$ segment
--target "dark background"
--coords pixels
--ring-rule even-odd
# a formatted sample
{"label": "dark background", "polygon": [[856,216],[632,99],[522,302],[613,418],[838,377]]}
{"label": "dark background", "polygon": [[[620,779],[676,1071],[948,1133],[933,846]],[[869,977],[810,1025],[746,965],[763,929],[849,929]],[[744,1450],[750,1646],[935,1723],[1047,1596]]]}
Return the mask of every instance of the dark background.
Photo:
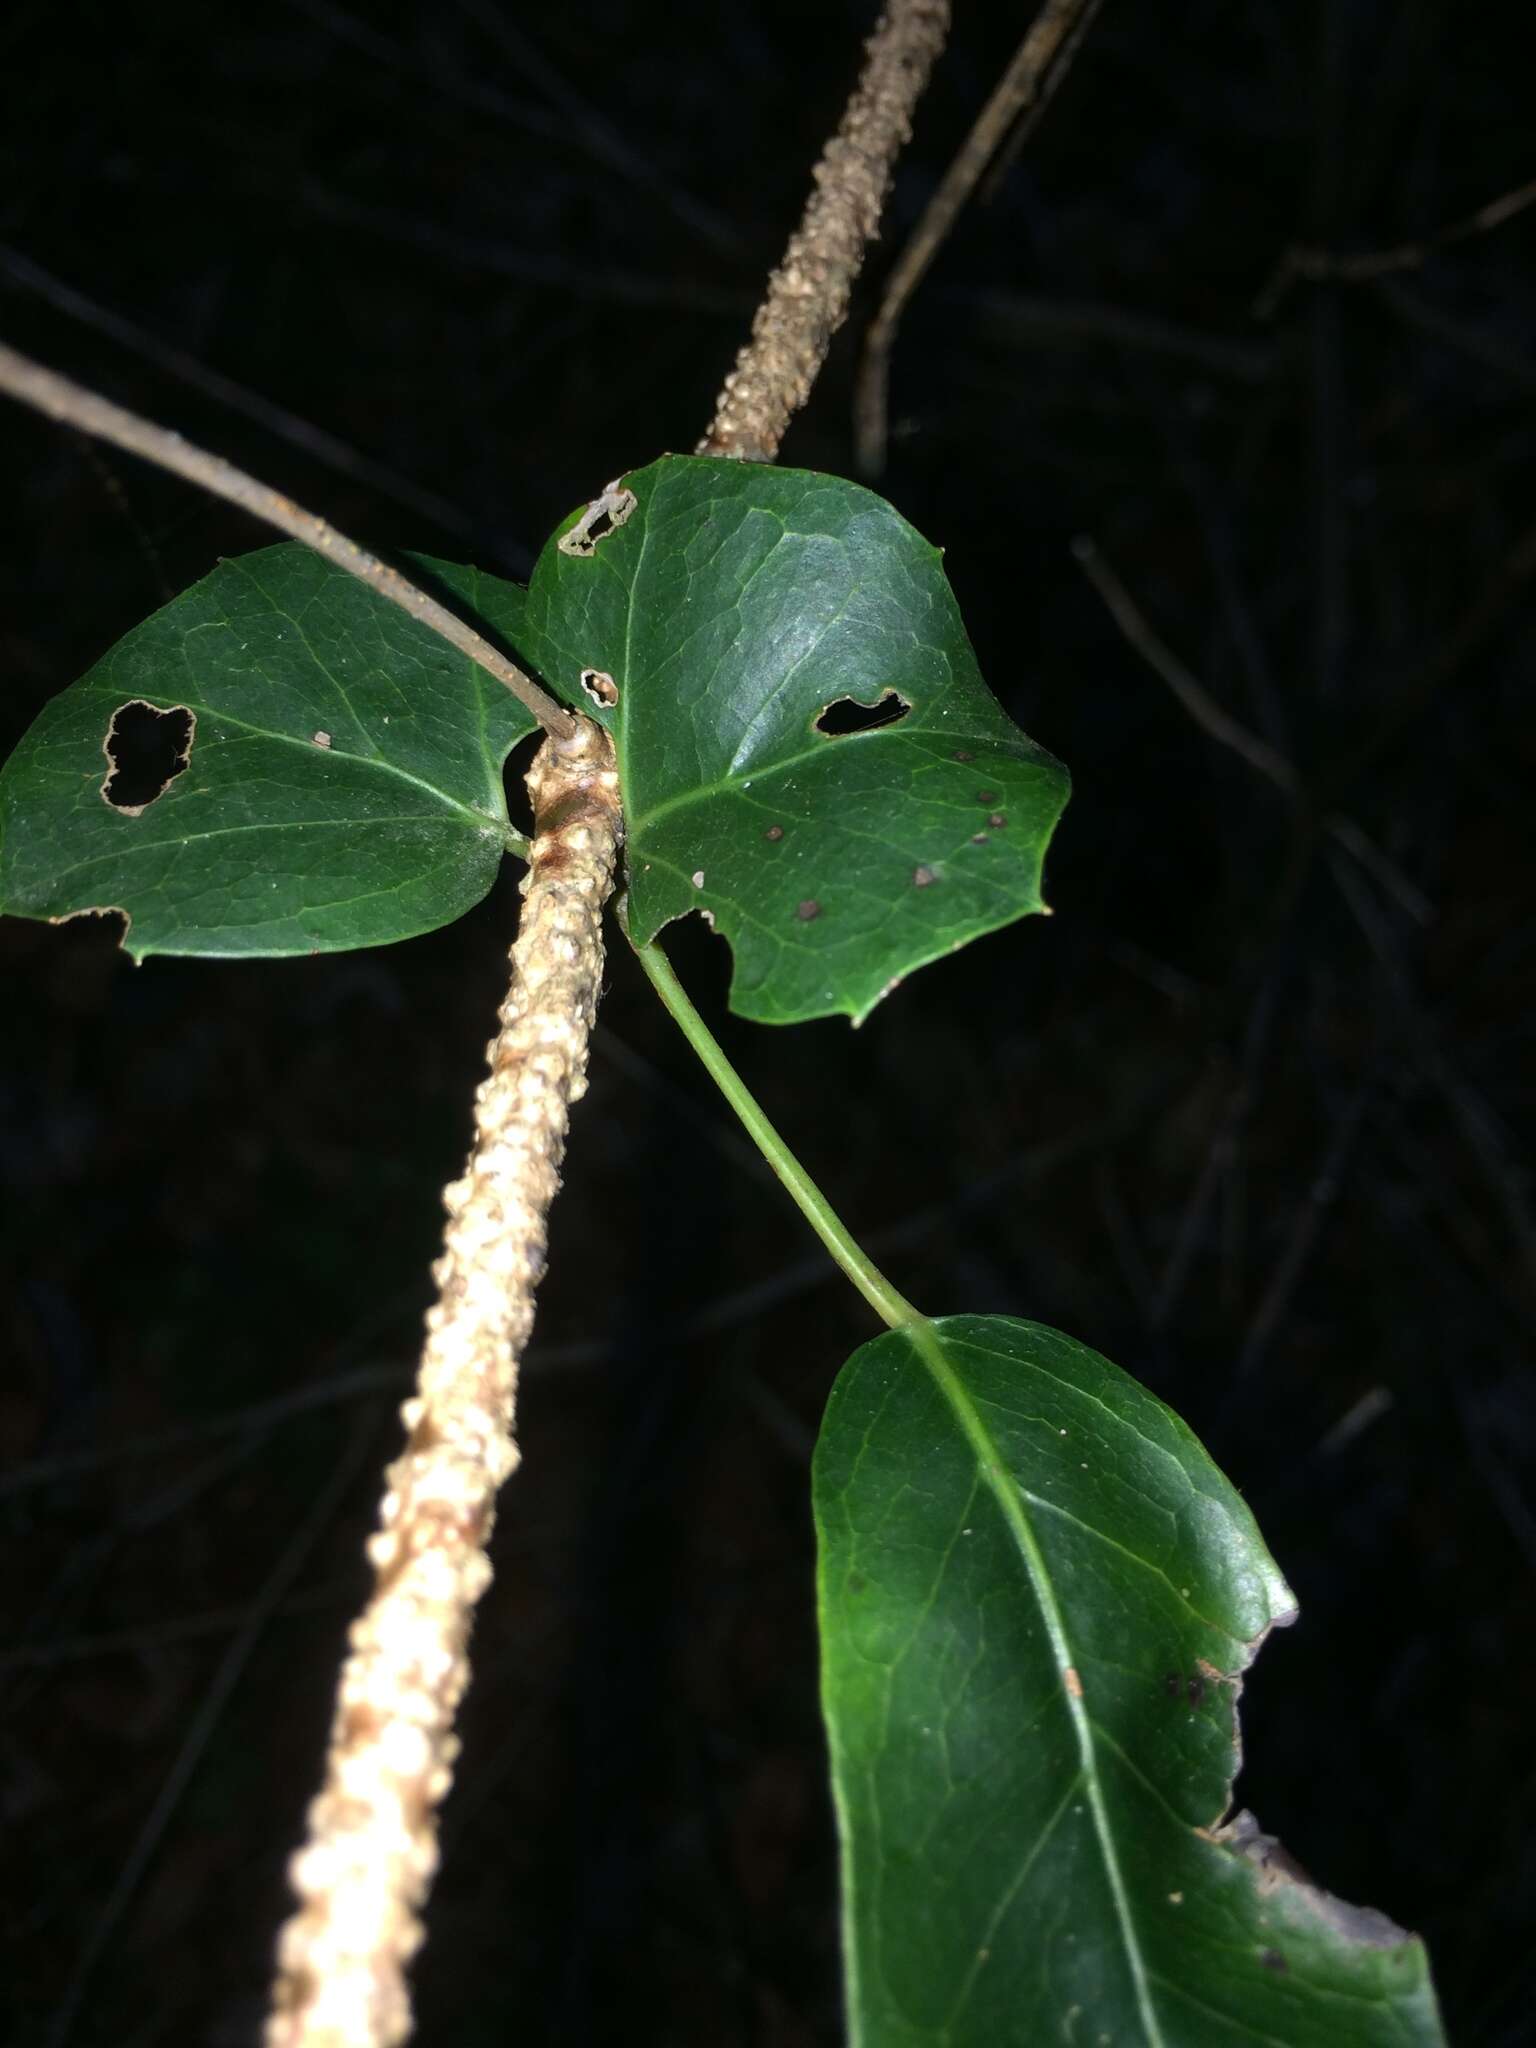
{"label": "dark background", "polygon": [[[722,1027],[735,1056],[844,1214],[924,1306],[1026,1312],[1094,1343],[1176,1405],[1247,1494],[1304,1610],[1249,1680],[1242,1796],[1325,1883],[1426,1933],[1456,2042],[1528,2042],[1532,1998],[1533,1211],[1519,1128],[1531,1098],[1530,580],[1536,567],[1536,210],[1377,282],[1298,283],[1267,320],[1253,306],[1288,243],[1361,251],[1429,235],[1533,176],[1528,9],[1372,0],[1109,2],[1066,90],[989,205],[970,213],[911,312],[896,354],[890,496],[947,554],[984,668],[1011,711],[1077,778],[1047,877],[1055,912],[918,975],[862,1029]],[[460,925],[387,952],[267,965],[125,964],[106,928],[0,923],[0,1476],[5,1984],[19,2043],[253,2043],[289,1852],[316,1777],[338,1649],[428,1290],[440,1183],[456,1170],[516,907],[512,875]],[[0,333],[286,487],[357,536],[523,574],[552,522],[618,471],[696,439],[849,81],[872,6],[443,0],[429,10],[293,0],[121,9],[13,1],[0,22]],[[525,1463],[505,1500],[418,1996],[423,2042],[830,2044],[838,2038],[833,1855],[815,1692],[808,1456],[830,1378],[872,1323],[742,1147],[634,970],[617,951],[520,1406]],[[178,484],[7,405],[0,409],[0,746],[142,615],[262,532]],[[966,3],[902,169],[877,278],[1013,49],[1020,13]],[[1296,763],[1305,798],[1291,803],[1203,730],[1120,635],[1068,552],[1088,532],[1213,699]],[[784,456],[850,469],[848,337]],[[713,1015],[724,987],[723,947],[680,927],[673,953]],[[257,398],[339,436],[342,452],[239,408]],[[221,402],[179,368],[179,350],[245,396]]]}

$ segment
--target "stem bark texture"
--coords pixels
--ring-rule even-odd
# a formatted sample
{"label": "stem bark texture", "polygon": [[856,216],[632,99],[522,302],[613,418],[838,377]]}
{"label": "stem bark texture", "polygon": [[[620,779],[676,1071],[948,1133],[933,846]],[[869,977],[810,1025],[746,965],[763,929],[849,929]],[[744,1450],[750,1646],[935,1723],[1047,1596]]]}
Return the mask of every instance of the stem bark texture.
{"label": "stem bark texture", "polygon": [[913,111],[945,42],[950,16],[949,0],[890,0],[866,46],[865,66],[839,126],[814,170],[814,189],[780,266],[772,273],[748,341],[722,389],[713,423],[697,452],[771,463],[791,419],[808,398],[834,335],[846,317],[854,282],[878,227],[897,155],[910,136]]}
{"label": "stem bark texture", "polygon": [[282,1931],[267,2048],[396,2048],[411,2032],[405,1969],[423,1938],[419,1915],[438,1862],[436,1811],[450,1785],[457,1748],[453,1718],[468,1681],[467,1643],[473,1610],[492,1577],[486,1553],[497,1490],[518,1462],[512,1433],[517,1364],[532,1328],[535,1288],[545,1266],[547,1212],[558,1186],[570,1104],[584,1092],[588,1042],[602,975],[601,912],[611,889],[621,826],[617,775],[607,734],[584,721],[572,742],[547,741],[529,775],[536,825],[509,988],[477,1098],[475,1143],[464,1175],[444,1190],[448,1221],[415,1396],[403,1406],[407,1445],[387,1473],[378,1529],[367,1548],[377,1579],[342,1668],[323,1788],[310,1807],[308,1837],[289,1873],[301,1906]]}

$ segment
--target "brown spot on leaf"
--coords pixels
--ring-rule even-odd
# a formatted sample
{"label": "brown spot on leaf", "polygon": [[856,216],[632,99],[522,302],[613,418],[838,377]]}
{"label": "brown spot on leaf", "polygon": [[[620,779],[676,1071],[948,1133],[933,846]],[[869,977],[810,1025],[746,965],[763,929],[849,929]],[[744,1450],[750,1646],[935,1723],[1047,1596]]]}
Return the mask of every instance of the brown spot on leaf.
{"label": "brown spot on leaf", "polygon": [[104,800],[126,817],[138,818],[159,798],[188,764],[195,733],[196,717],[189,707],[176,706],[160,709],[139,698],[125,703],[113,713],[103,740],[103,752],[110,767],[99,792]]}
{"label": "brown spot on leaf", "polygon": [[1006,815],[1000,812],[993,812],[988,819],[988,824],[995,829],[1004,829],[1008,823]]}
{"label": "brown spot on leaf", "polygon": [[1289,1969],[1289,1964],[1282,1953],[1272,1948],[1266,1948],[1260,1952],[1260,1962],[1265,1968],[1280,1974],[1286,1974]]}
{"label": "brown spot on leaf", "polygon": [[982,789],[976,793],[976,801],[984,805],[990,805],[996,803],[999,793],[990,789]]}
{"label": "brown spot on leaf", "polygon": [[770,842],[778,842],[784,838],[784,828],[778,824],[769,826],[763,835],[764,839]]}
{"label": "brown spot on leaf", "polygon": [[954,751],[951,758],[958,763],[968,763],[974,759],[974,755],[969,751],[960,749]]}
{"label": "brown spot on leaf", "polygon": [[1205,1678],[1198,1673],[1189,1675],[1185,1686],[1186,1696],[1191,1707],[1198,1707],[1203,1704],[1207,1690]]}
{"label": "brown spot on leaf", "polygon": [[1165,1677],[1164,1683],[1166,1692],[1171,1699],[1177,1700],[1181,1694],[1181,1683],[1179,1675],[1175,1672],[1168,1672]]}
{"label": "brown spot on leaf", "polygon": [[819,901],[812,899],[806,899],[799,902],[796,908],[796,916],[799,921],[808,922],[815,920],[822,914],[822,907]]}
{"label": "brown spot on leaf", "polygon": [[1081,1679],[1074,1666],[1066,1666],[1063,1672],[1063,1678],[1066,1689],[1071,1697],[1075,1700],[1081,1700],[1084,1695]]}

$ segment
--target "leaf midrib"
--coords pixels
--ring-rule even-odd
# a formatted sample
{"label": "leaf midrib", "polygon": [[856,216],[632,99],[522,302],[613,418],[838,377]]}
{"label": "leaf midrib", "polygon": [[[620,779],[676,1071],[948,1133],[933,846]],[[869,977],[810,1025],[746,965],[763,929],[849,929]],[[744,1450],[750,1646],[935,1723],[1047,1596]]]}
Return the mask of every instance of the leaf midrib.
{"label": "leaf midrib", "polygon": [[974,1455],[1024,1564],[1056,1663],[1061,1692],[1077,1740],[1083,1784],[1130,1971],[1148,2048],[1166,2048],[1151,1994],[1150,1974],[1140,1946],[1099,1775],[1093,1728],[1086,1706],[1067,1683],[1065,1673],[1076,1664],[1046,1563],[1017,1487],[978,1410],[947,1355],[942,1337],[929,1318],[919,1317],[901,1327],[952,1412]]}

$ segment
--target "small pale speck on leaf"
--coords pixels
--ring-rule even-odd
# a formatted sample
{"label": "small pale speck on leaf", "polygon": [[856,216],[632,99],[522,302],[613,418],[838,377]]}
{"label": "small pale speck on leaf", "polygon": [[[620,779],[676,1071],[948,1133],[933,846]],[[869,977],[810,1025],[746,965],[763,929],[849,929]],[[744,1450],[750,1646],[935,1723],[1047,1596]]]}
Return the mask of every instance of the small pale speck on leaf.
{"label": "small pale speck on leaf", "polygon": [[952,756],[953,760],[959,763],[969,763],[975,756],[969,751],[961,749],[954,752]]}
{"label": "small pale speck on leaf", "polygon": [[912,879],[913,885],[918,888],[925,888],[936,882],[938,878],[935,871],[926,865],[919,865],[913,872]]}
{"label": "small pale speck on leaf", "polygon": [[1081,1700],[1084,1695],[1081,1679],[1074,1666],[1066,1666],[1063,1672],[1063,1679],[1066,1689],[1071,1697],[1076,1700]]}
{"label": "small pale speck on leaf", "polygon": [[989,815],[988,824],[995,829],[1002,829],[1006,827],[1007,823],[1006,815],[1000,812],[994,812]]}
{"label": "small pale speck on leaf", "polygon": [[1183,1903],[1184,1899],[1184,1895],[1182,1891],[1173,1891],[1168,1896],[1168,1903],[1175,1905],[1179,1905]]}
{"label": "small pale speck on leaf", "polygon": [[329,749],[332,745],[332,735],[324,730],[318,730],[312,736],[313,744],[324,749]]}
{"label": "small pale speck on leaf", "polygon": [[778,842],[784,838],[784,828],[777,823],[768,827],[763,836],[768,842]]}
{"label": "small pale speck on leaf", "polygon": [[691,877],[692,885],[696,888],[703,888],[705,880],[705,874],[703,870],[698,870],[693,873]]}
{"label": "small pale speck on leaf", "polygon": [[804,922],[813,921],[821,915],[821,906],[818,900],[812,899],[805,899],[798,903],[795,914],[798,920]]}
{"label": "small pale speck on leaf", "polygon": [[990,835],[983,830],[972,835],[972,844],[984,844],[988,842]]}

